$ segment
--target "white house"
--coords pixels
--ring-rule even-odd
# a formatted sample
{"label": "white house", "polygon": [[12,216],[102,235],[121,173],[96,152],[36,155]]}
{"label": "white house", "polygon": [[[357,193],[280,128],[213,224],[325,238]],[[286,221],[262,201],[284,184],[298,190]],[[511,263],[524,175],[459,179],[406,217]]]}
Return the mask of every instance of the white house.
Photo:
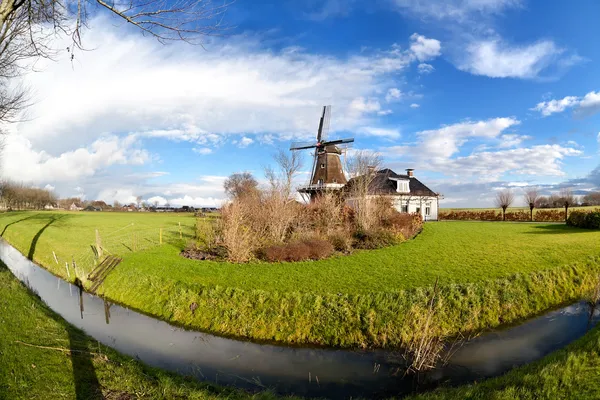
{"label": "white house", "polygon": [[[390,198],[394,206],[399,212],[410,213],[420,213],[425,221],[434,220],[438,220],[439,202],[439,195],[430,189],[415,177],[413,169],[407,169],[407,175],[400,175],[389,169],[384,169],[376,172],[374,177],[369,184],[369,197],[374,198],[384,196]],[[348,203],[352,203],[351,198]]]}

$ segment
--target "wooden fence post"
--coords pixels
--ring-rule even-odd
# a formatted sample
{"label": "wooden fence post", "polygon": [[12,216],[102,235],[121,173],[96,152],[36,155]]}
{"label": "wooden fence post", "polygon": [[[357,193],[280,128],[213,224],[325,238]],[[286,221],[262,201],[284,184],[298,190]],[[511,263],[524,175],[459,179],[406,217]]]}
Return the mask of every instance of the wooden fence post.
{"label": "wooden fence post", "polygon": [[99,261],[102,258],[103,254],[102,248],[101,239],[98,229],[95,230],[96,240],[96,247],[98,258]]}
{"label": "wooden fence post", "polygon": [[182,229],[180,221],[179,223],[179,227],[180,239],[182,239]]}
{"label": "wooden fence post", "polygon": [[163,242],[162,237],[162,226],[159,230],[159,244],[161,244],[161,246]]}
{"label": "wooden fence post", "polygon": [[65,262],[65,265],[68,277],[70,280],[70,274],[68,262]]}
{"label": "wooden fence post", "polygon": [[59,263],[57,259],[57,257],[54,251],[51,253],[53,253],[54,259],[56,263],[56,264],[60,264]]}

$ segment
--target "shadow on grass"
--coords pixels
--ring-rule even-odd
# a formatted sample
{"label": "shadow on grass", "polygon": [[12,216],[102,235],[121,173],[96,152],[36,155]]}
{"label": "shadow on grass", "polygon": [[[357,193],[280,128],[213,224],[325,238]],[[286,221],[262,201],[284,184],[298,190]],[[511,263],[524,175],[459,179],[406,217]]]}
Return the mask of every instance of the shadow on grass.
{"label": "shadow on grass", "polygon": [[591,232],[591,230],[588,230],[574,227],[563,224],[550,224],[546,225],[537,225],[533,226],[534,230],[525,233],[529,234],[571,234]]}
{"label": "shadow on grass", "polygon": [[34,256],[37,243],[40,237],[46,229],[57,221],[63,218],[60,216],[52,215],[49,220],[36,234],[33,238],[30,246],[27,258],[33,261],[33,256]]}
{"label": "shadow on grass", "polygon": [[7,224],[4,228],[0,234],[0,236],[2,236],[3,237],[5,233],[9,226],[19,223],[26,220],[32,219],[36,216],[34,215],[30,215],[30,216],[17,220]]}
{"label": "shadow on grass", "polygon": [[[94,358],[98,351],[93,340],[82,331],[68,323],[44,303],[35,292],[21,283],[29,293],[36,303],[36,309],[42,311],[48,318],[53,320],[64,329],[68,337],[68,348],[64,349],[71,360],[73,377],[73,381],[75,388],[75,399],[80,400],[104,400],[105,398],[102,392],[102,387],[99,382],[93,362]],[[5,272],[12,275],[5,264],[0,261],[0,271]],[[41,343],[38,345],[57,347],[56,345]],[[49,349],[41,350],[42,351],[54,351]]]}

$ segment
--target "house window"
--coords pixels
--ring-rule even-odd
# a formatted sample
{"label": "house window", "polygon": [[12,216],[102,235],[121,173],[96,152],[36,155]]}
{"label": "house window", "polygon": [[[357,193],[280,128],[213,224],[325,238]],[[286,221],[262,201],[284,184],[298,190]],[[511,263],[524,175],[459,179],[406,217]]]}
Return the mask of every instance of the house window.
{"label": "house window", "polygon": [[322,162],[320,166],[323,170],[325,168],[325,164],[323,163]]}
{"label": "house window", "polygon": [[402,205],[402,209],[401,207],[403,213],[408,213],[408,205]]}
{"label": "house window", "polygon": [[428,205],[425,209],[425,214],[426,216],[430,216],[431,215],[430,213],[431,209]]}
{"label": "house window", "polygon": [[337,179],[333,179],[333,183],[337,183]]}
{"label": "house window", "polygon": [[421,209],[422,208],[418,207],[416,209],[416,213],[420,213]]}
{"label": "house window", "polygon": [[317,183],[319,185],[323,185],[323,179],[319,179]]}

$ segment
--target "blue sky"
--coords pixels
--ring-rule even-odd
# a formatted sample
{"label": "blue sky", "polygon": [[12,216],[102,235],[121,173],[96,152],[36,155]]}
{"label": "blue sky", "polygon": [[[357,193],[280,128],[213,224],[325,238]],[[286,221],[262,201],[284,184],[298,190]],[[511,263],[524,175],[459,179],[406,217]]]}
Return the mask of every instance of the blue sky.
{"label": "blue sky", "polygon": [[[412,1],[408,0],[318,0],[260,1],[238,0],[230,9],[226,18],[231,27],[226,36],[208,39],[204,48],[180,44],[164,46],[101,14],[95,17],[83,43],[94,51],[79,53],[72,64],[65,53],[56,61],[41,61],[23,81],[32,90],[34,101],[24,122],[10,126],[3,162],[3,176],[54,190],[61,196],[79,195],[91,199],[130,201],[136,197],[184,205],[218,205],[223,201],[222,182],[228,174],[248,170],[260,177],[275,150],[289,147],[290,141],[314,138],[322,105],[332,104],[331,137],[355,137],[355,148],[380,152],[385,164],[398,172],[410,167],[423,182],[445,196],[442,206],[490,206],[498,188],[539,185],[547,194],[567,185],[581,195],[600,186],[600,48],[594,41],[600,34],[596,20],[600,10],[598,1],[544,2],[505,0]],[[60,38],[56,47],[66,47],[69,38]]]}

